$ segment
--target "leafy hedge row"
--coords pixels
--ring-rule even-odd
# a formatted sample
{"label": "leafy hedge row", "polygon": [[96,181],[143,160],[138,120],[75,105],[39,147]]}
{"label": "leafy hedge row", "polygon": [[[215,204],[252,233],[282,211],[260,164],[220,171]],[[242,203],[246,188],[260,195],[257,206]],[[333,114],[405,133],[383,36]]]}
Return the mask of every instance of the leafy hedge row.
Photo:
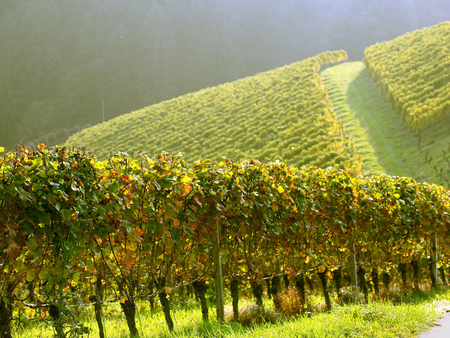
{"label": "leafy hedge row", "polygon": [[445,115],[450,113],[450,22],[444,22],[438,25],[409,33],[393,40],[367,47],[363,60],[373,78],[377,82],[388,100],[392,102],[395,108],[403,117],[410,129],[414,131],[420,131],[423,127]]}
{"label": "leafy hedge row", "polygon": [[94,150],[99,157],[106,158],[110,151],[143,151],[148,154],[156,155],[162,151],[173,153],[183,152],[187,161],[191,162],[200,158],[209,158],[219,160],[224,156],[237,159],[257,159],[263,161],[281,160],[292,165],[313,165],[324,168],[330,166],[347,169],[355,175],[361,172],[362,160],[357,154],[352,142],[342,133],[342,126],[337,120],[328,100],[328,96],[318,73],[322,66],[348,59],[344,51],[324,53],[297,63],[230,83],[192,93],[124,115],[94,127],[86,129],[71,137],[65,144],[70,145],[86,145]]}
{"label": "leafy hedge row", "polygon": [[[265,164],[255,160],[241,162],[201,160],[189,165],[180,157],[163,154],[153,159],[140,153],[133,158],[123,152],[99,162],[87,150],[66,148],[48,149],[41,146],[33,153],[23,148],[0,158],[0,255],[1,311],[6,314],[0,322],[0,330],[10,331],[11,309],[9,303],[19,305],[32,300],[55,305],[60,309],[80,299],[89,297],[92,283],[96,285],[98,296],[114,295],[120,300],[132,333],[138,332],[134,321],[135,298],[158,292],[162,304],[168,309],[167,296],[174,284],[211,278],[214,258],[210,251],[219,225],[225,275],[233,279],[250,278],[256,286],[265,275],[270,275],[279,267],[286,268],[293,274],[315,268],[321,273],[344,266],[353,252],[348,240],[353,237],[362,267],[383,268],[416,258],[430,251],[430,237],[437,234],[443,250],[439,252],[444,260],[449,259],[450,191],[436,185],[418,184],[411,179],[386,176],[366,178],[352,178],[347,171],[311,167],[297,168],[278,162]],[[170,327],[170,310],[166,310],[166,318]]]}

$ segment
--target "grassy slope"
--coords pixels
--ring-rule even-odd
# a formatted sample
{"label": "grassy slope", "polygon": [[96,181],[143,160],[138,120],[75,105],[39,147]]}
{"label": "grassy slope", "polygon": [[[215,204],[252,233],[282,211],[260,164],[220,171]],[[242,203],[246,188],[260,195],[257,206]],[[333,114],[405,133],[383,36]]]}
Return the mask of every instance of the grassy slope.
{"label": "grassy slope", "polygon": [[[162,311],[149,312],[148,304],[138,303],[137,316],[137,325],[142,338],[165,337],[181,337],[185,338],[204,337],[225,337],[229,338],[246,337],[314,337],[318,338],[331,337],[414,337],[420,332],[428,330],[434,320],[443,316],[443,310],[450,308],[450,290],[430,293],[407,294],[403,297],[402,303],[395,305],[387,301],[370,302],[366,305],[362,304],[343,306],[337,306],[331,311],[327,313],[313,312],[311,317],[306,315],[291,317],[285,320],[251,326],[244,326],[230,321],[220,326],[214,319],[214,310],[210,307],[210,322],[202,322],[201,311],[198,305],[193,304],[181,307],[174,304],[172,313],[175,324],[175,330],[173,335],[168,332]],[[129,338],[127,326],[118,303],[105,303],[103,309],[105,318],[104,322],[107,338]],[[25,327],[17,331],[14,336],[18,338],[38,337],[47,338],[53,337],[54,333],[50,321],[40,322],[24,321]],[[91,336],[98,337],[98,330],[91,307],[82,309],[83,313],[81,323],[92,329]],[[241,317],[247,310],[254,309],[245,299],[241,299],[240,306]],[[231,305],[226,306],[226,317],[231,319],[232,315]],[[272,302],[267,300],[266,309],[273,308]],[[313,297],[316,302],[324,302],[322,297]]]}
{"label": "grassy slope", "polygon": [[[380,124],[375,123],[372,117],[378,110],[380,119],[384,118],[380,114],[387,115],[390,119],[394,114],[391,106],[377,96],[371,95],[368,101],[371,90],[366,86],[373,86],[370,79],[362,79],[364,69],[364,65],[360,62],[351,62],[328,68],[321,72],[323,82],[330,96],[330,100],[334,110],[339,118],[344,124],[346,133],[352,136],[358,151],[363,157],[363,169],[365,175],[378,175],[387,171],[388,165],[381,165],[381,154],[386,152],[378,150],[380,146],[374,139],[385,141],[382,137],[376,137],[383,132]],[[392,162],[391,168],[396,166],[396,157],[390,156],[389,161],[385,158],[385,162]],[[391,146],[384,142],[384,148]],[[397,168],[396,172],[401,173],[401,168]],[[360,82],[358,87],[355,82]]]}
{"label": "grassy slope", "polygon": [[345,123],[346,131],[352,135],[359,153],[363,155],[365,175],[378,174],[382,172],[392,175],[412,177],[417,180],[441,184],[447,186],[450,172],[448,163],[444,156],[443,149],[449,152],[445,157],[450,160],[450,138],[448,131],[450,127],[450,117],[433,123],[424,128],[421,134],[421,149],[418,145],[418,137],[409,131],[402,119],[394,110],[392,106],[385,98],[371,78],[362,62],[351,62],[329,67],[321,72],[322,79],[330,96],[330,100],[339,118]]}

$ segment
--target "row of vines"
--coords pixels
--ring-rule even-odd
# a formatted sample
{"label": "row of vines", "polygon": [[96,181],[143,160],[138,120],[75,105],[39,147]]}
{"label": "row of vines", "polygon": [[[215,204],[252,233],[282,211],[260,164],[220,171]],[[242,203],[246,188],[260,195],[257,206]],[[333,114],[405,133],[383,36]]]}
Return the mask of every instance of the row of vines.
{"label": "row of vines", "polygon": [[[0,337],[11,337],[11,320],[14,309],[23,306],[47,308],[55,321],[55,328],[59,337],[64,337],[63,326],[58,324],[65,307],[83,300],[97,303],[96,312],[101,318],[101,301],[108,296],[119,300],[132,335],[138,334],[135,321],[137,299],[159,296],[169,329],[173,329],[168,296],[177,286],[193,282],[202,300],[206,291],[206,283],[217,271],[217,257],[220,252],[223,275],[237,288],[238,280],[250,280],[254,293],[260,301],[263,278],[286,270],[293,277],[316,269],[324,282],[328,272],[337,273],[357,252],[359,265],[373,272],[396,264],[415,261],[431,250],[431,237],[438,235],[442,260],[449,259],[450,191],[436,185],[418,184],[411,179],[387,176],[354,178],[342,170],[309,167],[297,168],[278,162],[266,164],[255,160],[239,162],[224,159],[220,162],[202,160],[188,166],[182,157],[163,154],[153,159],[139,152],[131,156],[121,152],[101,162],[83,148],[46,148],[42,144],[33,153],[22,147],[0,157],[0,278],[1,302]],[[214,247],[218,235],[221,247]]]}
{"label": "row of vines", "polygon": [[450,22],[444,22],[438,25],[409,33],[390,41],[377,44],[367,48],[363,60],[372,77],[376,81],[388,100],[392,102],[397,112],[401,114],[408,126],[413,131],[418,132],[426,125],[450,113],[450,46]]}
{"label": "row of vines", "polygon": [[182,152],[188,162],[203,157],[219,160],[223,156],[239,159],[257,159],[261,161],[279,160],[296,166],[311,165],[322,167],[332,166],[348,170],[356,174],[361,173],[362,162],[348,136],[344,135],[342,124],[338,122],[329,102],[327,93],[318,73],[326,65],[346,60],[347,56],[345,51],[324,53],[291,65],[215,87],[206,89],[154,105],[84,130],[72,136],[65,144],[74,146],[89,145],[100,158],[106,158],[110,151],[124,150],[128,152],[141,151],[153,156],[163,151],[174,153]]}

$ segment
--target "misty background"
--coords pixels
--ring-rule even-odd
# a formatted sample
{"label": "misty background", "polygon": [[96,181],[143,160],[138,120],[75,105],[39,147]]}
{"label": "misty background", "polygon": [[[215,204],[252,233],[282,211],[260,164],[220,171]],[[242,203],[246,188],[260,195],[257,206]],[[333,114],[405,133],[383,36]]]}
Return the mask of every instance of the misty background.
{"label": "misty background", "polygon": [[328,50],[346,50],[353,61],[361,60],[365,48],[376,43],[392,39],[407,32],[450,20],[450,4],[446,0],[210,0],[0,0],[0,145],[10,149],[20,142],[26,143],[48,134],[61,135],[77,126],[102,123],[102,100],[105,108],[105,120],[184,94],[296,62]]}

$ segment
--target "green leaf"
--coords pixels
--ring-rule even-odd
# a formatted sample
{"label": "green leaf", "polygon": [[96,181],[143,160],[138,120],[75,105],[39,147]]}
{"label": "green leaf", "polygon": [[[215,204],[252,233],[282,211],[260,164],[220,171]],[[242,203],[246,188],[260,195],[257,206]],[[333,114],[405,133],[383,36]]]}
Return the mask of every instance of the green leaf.
{"label": "green leaf", "polygon": [[10,184],[12,185],[6,186],[3,190],[4,192],[9,193],[15,188],[14,185]]}
{"label": "green leaf", "polygon": [[124,222],[127,233],[131,233],[133,230],[133,224],[127,221]]}
{"label": "green leaf", "polygon": [[166,189],[171,189],[176,180],[175,178],[174,178],[167,177],[162,180],[159,181],[162,187]]}
{"label": "green leaf", "polygon": [[28,282],[32,282],[36,277],[35,272],[34,270],[28,270],[27,272],[26,279]]}
{"label": "green leaf", "polygon": [[111,183],[108,187],[108,191],[110,192],[114,192],[118,190],[119,188],[119,184],[116,182]]}
{"label": "green leaf", "polygon": [[183,229],[185,233],[186,233],[189,238],[192,238],[194,236],[194,232],[188,227],[187,226],[183,226]]}
{"label": "green leaf", "polygon": [[25,180],[25,179],[22,175],[18,174],[16,174],[15,176],[14,174],[13,181],[16,184],[20,184],[24,182]]}
{"label": "green leaf", "polygon": [[47,173],[45,171],[41,170],[40,172],[39,170],[38,176],[44,179],[48,177]]}
{"label": "green leaf", "polygon": [[19,198],[22,200],[31,200],[31,198],[30,194],[26,192],[23,188],[19,187],[17,188],[16,189],[16,190],[19,194]]}
{"label": "green leaf", "polygon": [[129,209],[131,208],[125,210],[124,215],[128,220],[132,221],[134,220],[134,216],[133,209]]}
{"label": "green leaf", "polygon": [[70,221],[71,217],[72,214],[70,210],[64,209],[62,210],[61,211],[61,217],[66,221]]}
{"label": "green leaf", "polygon": [[49,224],[51,220],[51,219],[50,215],[45,212],[39,212],[38,217],[39,222],[43,224]]}
{"label": "green leaf", "polygon": [[100,205],[98,205],[97,210],[100,215],[103,216],[106,214],[105,209]]}
{"label": "green leaf", "polygon": [[173,229],[169,232],[171,232],[171,236],[172,238],[175,242],[179,239],[180,235],[180,231],[177,229]]}

